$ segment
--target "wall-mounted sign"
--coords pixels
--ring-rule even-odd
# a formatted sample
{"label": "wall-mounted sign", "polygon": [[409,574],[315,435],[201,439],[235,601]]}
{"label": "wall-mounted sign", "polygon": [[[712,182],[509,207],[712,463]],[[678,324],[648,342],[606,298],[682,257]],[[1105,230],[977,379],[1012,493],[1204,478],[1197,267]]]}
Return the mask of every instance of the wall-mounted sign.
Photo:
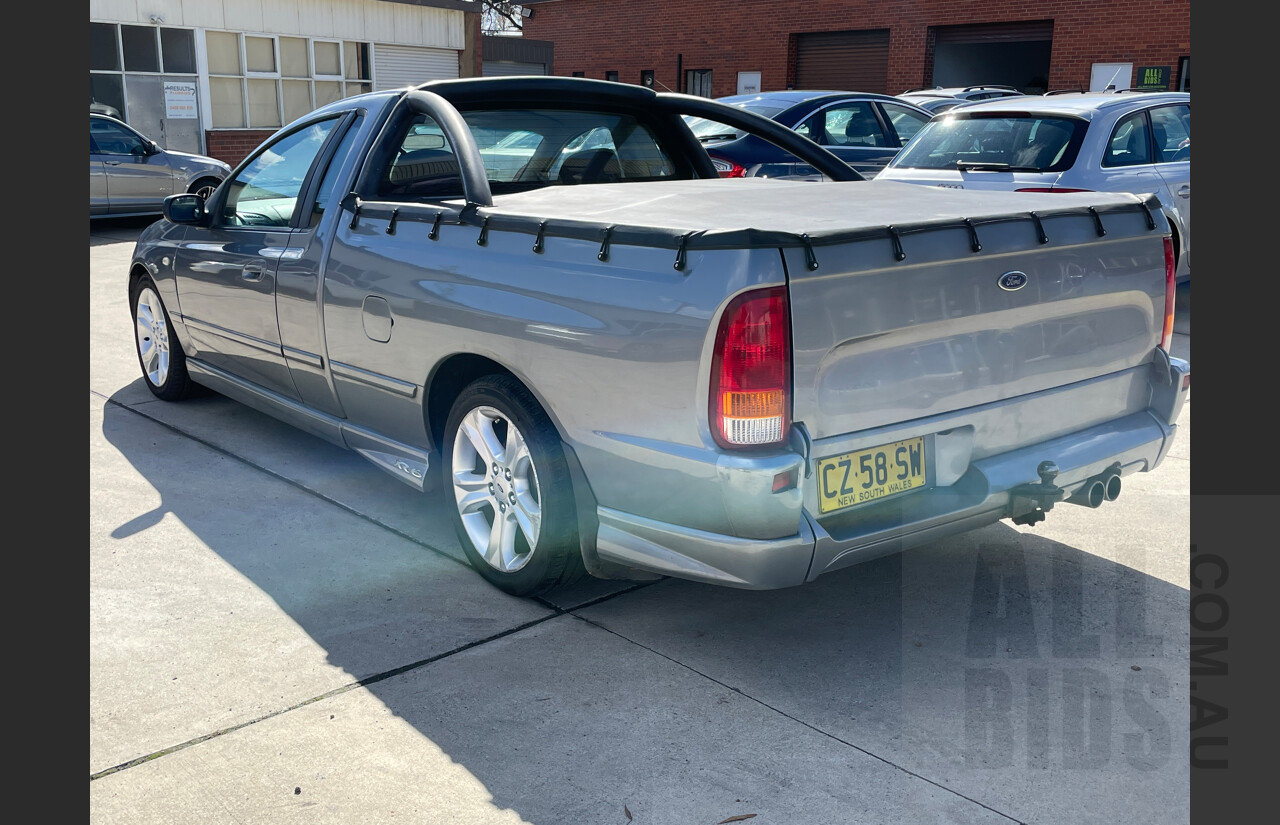
{"label": "wall-mounted sign", "polygon": [[184,82],[164,81],[165,117],[171,119],[197,119],[196,92],[196,84],[192,82]]}
{"label": "wall-mounted sign", "polygon": [[738,72],[737,94],[755,94],[760,92],[761,78],[761,72]]}
{"label": "wall-mounted sign", "polygon": [[1134,89],[1163,90],[1168,89],[1170,77],[1170,66],[1137,66],[1135,74]]}

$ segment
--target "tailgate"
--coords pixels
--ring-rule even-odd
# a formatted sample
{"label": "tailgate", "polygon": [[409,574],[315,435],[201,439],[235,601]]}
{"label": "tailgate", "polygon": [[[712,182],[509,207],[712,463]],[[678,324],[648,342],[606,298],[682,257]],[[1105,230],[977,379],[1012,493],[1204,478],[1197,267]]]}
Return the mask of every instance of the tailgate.
{"label": "tailgate", "polygon": [[1165,285],[1163,235],[1168,230],[1157,213],[1155,231],[1143,210],[1091,213],[1083,207],[1068,214],[1043,215],[1038,226],[1026,211],[1018,219],[918,228],[873,239],[782,250],[788,273],[793,329],[793,415],[818,439],[967,408],[1088,379],[1149,362],[1162,334]]}

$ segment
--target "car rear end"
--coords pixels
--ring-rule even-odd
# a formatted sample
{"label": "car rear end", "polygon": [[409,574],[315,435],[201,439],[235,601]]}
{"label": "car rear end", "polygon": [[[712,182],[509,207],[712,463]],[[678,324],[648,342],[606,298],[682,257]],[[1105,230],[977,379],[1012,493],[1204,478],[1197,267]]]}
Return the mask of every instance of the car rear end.
{"label": "car rear end", "polygon": [[1064,185],[1064,178],[1078,161],[1088,133],[1090,117],[1088,112],[1040,111],[1013,108],[1013,104],[1006,102],[995,104],[973,104],[934,118],[909,142],[876,178],[954,189],[1067,193],[1085,190]]}

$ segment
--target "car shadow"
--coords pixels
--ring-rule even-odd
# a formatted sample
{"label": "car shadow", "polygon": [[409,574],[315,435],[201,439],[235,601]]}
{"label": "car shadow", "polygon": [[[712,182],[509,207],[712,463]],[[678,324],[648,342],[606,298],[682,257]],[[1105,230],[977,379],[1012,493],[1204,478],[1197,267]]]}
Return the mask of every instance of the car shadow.
{"label": "car shadow", "polygon": [[[417,493],[349,453],[216,395],[180,405],[138,400],[140,380],[116,392],[102,410],[102,438],[150,488],[144,513],[116,504],[109,533],[120,541],[140,537],[174,520],[274,604],[324,652],[324,657],[483,784],[494,804],[533,824],[599,820],[602,799],[660,822],[703,820],[711,791],[794,804],[808,822],[823,810],[838,818],[863,798],[862,782],[905,782],[982,812],[971,800],[1024,821],[1096,821],[1120,807],[1154,823],[1186,820],[1188,590],[1136,569],[1001,523],[833,573],[802,587],[758,593],[669,579],[639,587],[602,583],[571,601],[512,599],[491,588],[465,566],[449,532],[442,496]],[[149,575],[184,578],[185,552]],[[332,689],[321,679],[311,694],[285,700],[299,703]],[[213,609],[196,597],[190,610]]]}

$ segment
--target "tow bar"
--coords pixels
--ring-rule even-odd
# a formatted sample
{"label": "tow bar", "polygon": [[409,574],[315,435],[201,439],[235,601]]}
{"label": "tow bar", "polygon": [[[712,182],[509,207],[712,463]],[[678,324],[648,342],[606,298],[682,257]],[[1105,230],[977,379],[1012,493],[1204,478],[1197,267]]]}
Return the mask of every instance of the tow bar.
{"label": "tow bar", "polygon": [[1045,519],[1045,513],[1053,508],[1054,504],[1066,498],[1066,491],[1056,486],[1054,482],[1060,471],[1054,462],[1046,460],[1038,465],[1037,472],[1041,480],[1039,484],[1033,483],[1018,485],[1010,489],[1010,516],[1014,524],[1032,526]]}

